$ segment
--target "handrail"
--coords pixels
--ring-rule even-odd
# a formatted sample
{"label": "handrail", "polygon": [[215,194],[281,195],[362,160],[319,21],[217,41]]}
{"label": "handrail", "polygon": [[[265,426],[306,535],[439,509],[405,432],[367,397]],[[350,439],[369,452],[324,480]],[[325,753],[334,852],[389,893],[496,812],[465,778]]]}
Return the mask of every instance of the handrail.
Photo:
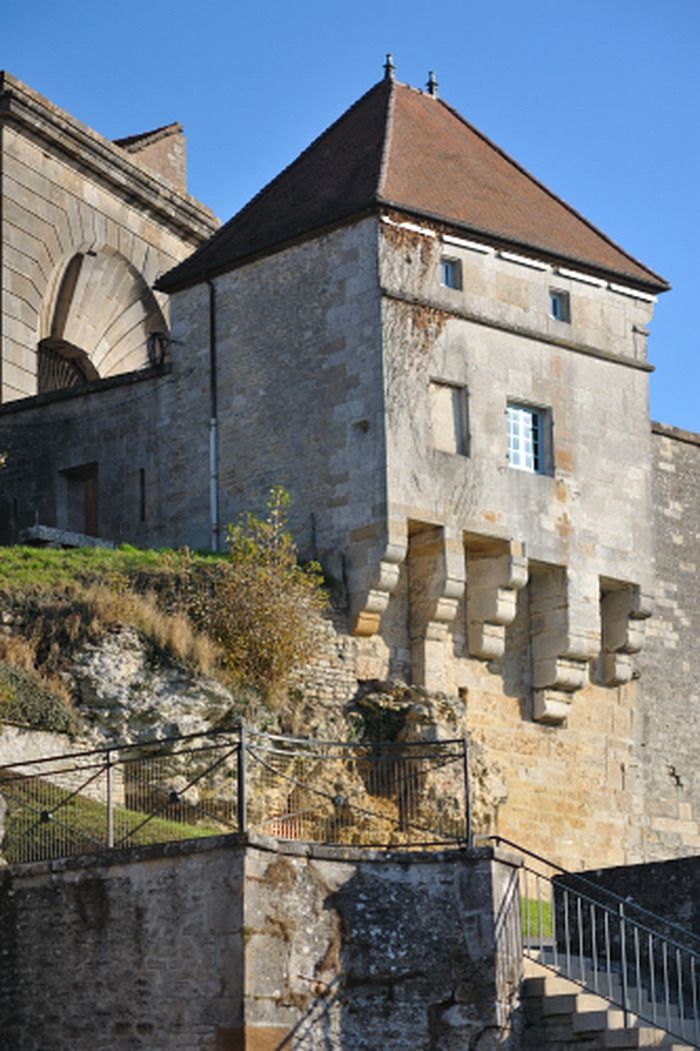
{"label": "handrail", "polygon": [[[570,871],[513,841],[496,834],[484,838],[499,843],[503,843],[532,858],[556,870],[561,874],[588,886],[599,893],[601,892],[618,905],[625,907],[631,907],[637,912],[648,916],[664,925],[680,932],[686,937],[690,938],[700,943],[700,936],[663,916],[639,904],[633,899],[625,898],[613,891],[582,874]],[[658,932],[646,927],[641,923],[637,923],[633,918],[627,917],[628,922],[636,923],[641,929],[658,936]],[[598,907],[609,908],[598,899],[586,899]],[[678,946],[700,958],[700,953],[684,945]],[[669,938],[671,944],[676,944]]]}
{"label": "handrail", "polygon": [[[18,760],[0,765],[0,775],[5,770],[15,770],[18,766],[25,767],[43,765],[54,761],[83,758],[115,752],[123,752],[173,744],[190,740],[195,738],[240,735],[241,723],[228,728],[212,728],[187,734],[157,738],[136,742],[121,742],[86,750],[53,754],[36,759]],[[370,749],[378,746],[392,750],[414,749],[420,747],[463,745],[463,738],[409,741],[376,741],[354,742],[299,737],[268,733],[250,728],[246,728],[247,735],[269,740],[309,746],[331,746],[349,749]]]}
{"label": "handrail", "polygon": [[214,728],[181,735],[150,739],[138,742],[118,742],[97,748],[72,752],[58,753],[36,759],[18,760],[0,765],[0,774],[5,770],[13,770],[17,768],[44,764],[59,760],[76,759],[85,757],[103,755],[107,753],[141,749],[204,737],[234,735],[240,733],[240,725],[230,728]]}
{"label": "handrail", "polygon": [[[558,865],[504,837],[495,835],[484,838],[503,843],[523,854],[520,880],[523,953],[548,969],[593,992],[622,1009],[625,1029],[630,1023],[629,1016],[661,1028],[671,1035],[700,1049],[700,953],[668,935],[668,927],[680,932],[685,940],[692,933],[664,918],[629,901],[584,876],[568,872]],[[650,917],[651,926],[646,926],[633,917],[637,911]],[[549,872],[542,871],[542,865],[551,867]],[[586,892],[576,886],[578,880]]]}
{"label": "handrail", "polygon": [[318,738],[298,737],[261,731],[251,728],[247,728],[248,735],[264,738],[273,741],[280,741],[312,746],[317,745],[332,746],[353,749],[384,747],[399,749],[431,746],[462,745],[464,738],[458,738],[427,740],[397,741],[376,740],[364,741],[342,741]]}

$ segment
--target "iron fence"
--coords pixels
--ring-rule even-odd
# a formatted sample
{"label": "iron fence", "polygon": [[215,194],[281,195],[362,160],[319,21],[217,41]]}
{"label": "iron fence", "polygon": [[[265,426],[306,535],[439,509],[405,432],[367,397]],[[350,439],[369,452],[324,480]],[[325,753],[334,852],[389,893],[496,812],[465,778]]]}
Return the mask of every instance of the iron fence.
{"label": "iron fence", "polygon": [[466,741],[462,740],[371,744],[319,741],[265,734],[240,727],[234,732],[214,732],[58,756],[0,767],[0,800],[5,803],[4,837],[0,839],[0,857],[11,863],[45,860],[117,847],[172,841],[252,829],[279,838],[334,844],[421,847],[452,844],[470,839]]}
{"label": "iron fence", "polygon": [[622,898],[583,875],[571,873],[503,837],[491,837],[515,849],[525,859],[521,871],[521,915],[523,947],[525,955],[620,1007],[631,1025],[638,1019],[662,1028],[675,1037],[700,1048],[700,938],[662,917]]}

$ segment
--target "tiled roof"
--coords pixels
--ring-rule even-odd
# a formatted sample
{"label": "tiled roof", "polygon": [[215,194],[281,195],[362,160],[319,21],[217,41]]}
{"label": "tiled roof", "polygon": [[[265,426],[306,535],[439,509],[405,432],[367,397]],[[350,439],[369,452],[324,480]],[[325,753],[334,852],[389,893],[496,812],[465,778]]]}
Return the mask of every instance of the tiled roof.
{"label": "tiled roof", "polygon": [[666,281],[630,256],[500,150],[441,99],[387,78],[375,85],[194,254],[159,280],[158,288],[167,292],[194,283],[323,228],[384,206],[435,220],[485,240],[517,248],[531,255],[566,261],[586,270],[612,275],[657,292],[669,287]]}

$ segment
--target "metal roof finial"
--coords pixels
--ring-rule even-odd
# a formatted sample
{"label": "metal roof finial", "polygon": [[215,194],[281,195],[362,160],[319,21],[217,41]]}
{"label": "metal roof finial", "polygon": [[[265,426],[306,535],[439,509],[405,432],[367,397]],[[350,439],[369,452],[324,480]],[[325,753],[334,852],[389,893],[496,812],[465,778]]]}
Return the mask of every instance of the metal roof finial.
{"label": "metal roof finial", "polygon": [[430,70],[428,76],[428,80],[426,86],[429,94],[434,97],[438,97],[438,82],[435,75],[434,71]]}
{"label": "metal roof finial", "polygon": [[388,80],[394,80],[395,76],[395,68],[392,53],[386,53],[386,61],[384,65],[384,78]]}

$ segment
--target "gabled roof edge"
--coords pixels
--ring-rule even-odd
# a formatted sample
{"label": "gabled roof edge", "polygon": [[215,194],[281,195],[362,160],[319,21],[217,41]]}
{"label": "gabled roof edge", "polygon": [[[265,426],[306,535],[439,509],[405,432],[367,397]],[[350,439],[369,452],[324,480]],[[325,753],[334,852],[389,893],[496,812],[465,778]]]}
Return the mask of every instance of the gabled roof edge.
{"label": "gabled roof edge", "polygon": [[[242,268],[258,260],[285,250],[291,247],[388,209],[416,218],[434,222],[446,230],[452,229],[471,236],[495,248],[514,249],[541,260],[573,266],[585,273],[628,284],[643,291],[657,293],[668,291],[672,287],[667,283],[661,284],[662,279],[645,281],[634,275],[618,270],[597,266],[582,258],[562,253],[555,253],[544,247],[505,237],[492,231],[460,223],[429,212],[409,208],[402,204],[377,195],[376,200],[368,207],[359,211],[353,211],[332,221],[281,241],[273,243],[232,261],[209,268],[204,267],[178,280],[177,273],[181,264],[161,276],[154,286],[157,291],[170,293],[184,290],[209,279]],[[197,253],[193,253],[186,261],[194,260]]]}
{"label": "gabled roof edge", "polygon": [[[175,276],[179,269],[186,273],[196,268],[191,264],[204,255],[225,236],[230,223],[243,217],[264,198],[265,194],[295,166],[313,150],[321,140],[332,132],[346,117],[360,106],[372,92],[378,89],[386,81],[380,80],[375,83],[359,98],[345,110],[287,165],[270,180],[229,220],[225,223],[202,245],[194,253],[163,276],[156,286],[158,290],[165,291],[170,282],[166,282],[166,286],[161,288],[161,283],[171,275]],[[200,276],[185,279],[181,287],[186,287],[203,279],[202,274],[209,271],[205,266],[196,271]],[[236,268],[239,264],[236,260],[233,265],[219,271]],[[260,254],[269,254],[263,249]],[[378,194],[375,189],[375,199]],[[279,244],[274,249],[279,250]]]}

